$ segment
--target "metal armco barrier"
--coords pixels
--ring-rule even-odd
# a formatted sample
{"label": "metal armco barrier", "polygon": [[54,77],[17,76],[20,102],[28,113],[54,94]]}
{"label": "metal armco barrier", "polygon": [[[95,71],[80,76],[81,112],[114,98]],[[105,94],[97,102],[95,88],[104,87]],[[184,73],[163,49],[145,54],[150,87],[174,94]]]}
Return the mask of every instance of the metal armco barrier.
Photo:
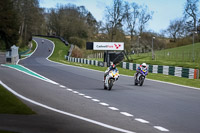
{"label": "metal armco barrier", "polygon": [[[153,65],[147,65],[148,69],[149,72],[152,73],[159,73],[167,75],[171,75],[179,77],[183,77],[191,79],[199,79],[199,69],[187,68],[179,67],[169,66]],[[127,62],[122,62],[121,65],[122,68],[132,70],[136,70],[140,64],[129,63]]]}

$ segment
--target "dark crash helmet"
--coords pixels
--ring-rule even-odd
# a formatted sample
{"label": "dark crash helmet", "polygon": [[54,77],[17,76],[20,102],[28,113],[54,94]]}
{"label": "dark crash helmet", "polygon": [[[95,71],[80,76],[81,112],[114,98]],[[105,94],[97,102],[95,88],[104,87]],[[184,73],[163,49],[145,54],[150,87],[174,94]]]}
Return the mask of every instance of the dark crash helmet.
{"label": "dark crash helmet", "polygon": [[115,63],[114,65],[113,63],[112,68],[115,69],[116,67]]}

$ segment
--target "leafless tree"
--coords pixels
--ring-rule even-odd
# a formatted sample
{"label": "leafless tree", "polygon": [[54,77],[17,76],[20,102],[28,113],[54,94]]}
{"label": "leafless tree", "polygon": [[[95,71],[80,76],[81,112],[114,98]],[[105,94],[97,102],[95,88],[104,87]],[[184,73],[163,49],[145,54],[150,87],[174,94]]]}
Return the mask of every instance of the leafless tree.
{"label": "leafless tree", "polygon": [[142,9],[139,14],[140,14],[139,17],[139,33],[142,34],[148,21],[153,18],[152,17],[152,16],[154,12],[153,11],[149,11],[148,7],[146,6],[144,6],[140,9]]}
{"label": "leafless tree", "polygon": [[191,19],[193,20],[189,20],[187,23],[188,23],[188,29],[191,31],[197,30],[197,25],[198,17],[197,19],[198,15],[197,17],[198,11],[198,4],[199,0],[187,0],[185,4],[184,13],[184,15],[186,19]]}
{"label": "leafless tree", "polygon": [[107,13],[106,14],[107,22],[106,26],[108,30],[108,31],[111,35],[111,41],[114,41],[114,37],[116,34],[118,28],[119,30],[122,26],[122,22],[124,18],[124,8],[123,1],[121,0],[114,0],[113,3],[112,7],[107,7],[106,9]]}
{"label": "leafless tree", "polygon": [[171,20],[169,27],[167,29],[167,33],[169,33],[169,34],[173,39],[174,43],[177,39],[177,38],[185,36],[184,35],[185,30],[184,32],[185,26],[185,24],[183,19],[176,19],[172,21]]}
{"label": "leafless tree", "polygon": [[135,3],[134,2],[130,4],[127,2],[126,1],[125,8],[125,20],[127,24],[127,28],[129,33],[130,33],[131,37],[131,44],[133,41],[133,37],[136,33],[136,23],[138,19],[139,15],[139,5],[138,5]]}

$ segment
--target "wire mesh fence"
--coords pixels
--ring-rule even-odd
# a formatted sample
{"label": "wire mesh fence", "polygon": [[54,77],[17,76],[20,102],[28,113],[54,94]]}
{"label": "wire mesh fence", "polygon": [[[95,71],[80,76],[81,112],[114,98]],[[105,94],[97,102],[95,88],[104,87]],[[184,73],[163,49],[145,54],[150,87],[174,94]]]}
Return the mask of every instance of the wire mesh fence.
{"label": "wire mesh fence", "polygon": [[[190,52],[192,51],[175,51],[171,52],[173,51],[167,52],[168,51],[165,51],[161,52],[155,52],[155,60],[163,60],[170,61],[185,62],[193,62],[193,61],[197,63],[200,63],[200,51]],[[147,57],[152,57],[152,53],[150,52],[148,53],[140,54],[137,56],[142,57],[140,56]]]}

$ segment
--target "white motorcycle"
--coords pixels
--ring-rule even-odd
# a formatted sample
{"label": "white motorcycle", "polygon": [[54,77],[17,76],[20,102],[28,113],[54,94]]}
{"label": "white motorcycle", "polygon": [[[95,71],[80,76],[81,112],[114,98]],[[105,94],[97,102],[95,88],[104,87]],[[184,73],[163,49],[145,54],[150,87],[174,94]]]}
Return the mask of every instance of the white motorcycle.
{"label": "white motorcycle", "polygon": [[135,85],[136,85],[140,84],[138,85],[142,86],[146,77],[146,76],[148,73],[146,68],[142,68],[139,73],[138,71],[138,73],[139,74],[135,73],[134,78]]}
{"label": "white motorcycle", "polygon": [[110,90],[112,89],[112,87],[116,80],[118,80],[119,76],[119,72],[114,70],[111,70],[108,75],[107,75],[105,80],[104,83],[104,89],[107,90],[107,89]]}

